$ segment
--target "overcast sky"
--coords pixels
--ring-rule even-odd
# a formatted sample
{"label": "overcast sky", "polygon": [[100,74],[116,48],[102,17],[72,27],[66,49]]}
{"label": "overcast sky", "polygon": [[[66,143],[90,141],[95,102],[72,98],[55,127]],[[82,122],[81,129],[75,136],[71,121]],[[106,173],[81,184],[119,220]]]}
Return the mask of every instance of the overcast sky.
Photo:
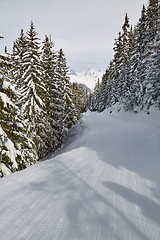
{"label": "overcast sky", "polygon": [[114,39],[117,38],[118,34],[124,22],[125,13],[127,12],[130,19],[130,23],[135,26],[140,16],[141,9],[143,4],[147,5],[149,0],[0,0],[0,33],[3,33],[4,38],[0,43],[0,47],[1,53],[4,45],[8,46],[10,52],[13,41],[20,35],[20,29],[28,30],[31,20],[33,20],[36,29],[39,34],[39,37],[43,40],[45,34],[52,35],[52,39],[55,44],[55,50],[63,48],[67,59],[68,67],[77,71],[82,71],[92,67],[104,71],[108,65],[109,61],[113,58],[113,50]]}

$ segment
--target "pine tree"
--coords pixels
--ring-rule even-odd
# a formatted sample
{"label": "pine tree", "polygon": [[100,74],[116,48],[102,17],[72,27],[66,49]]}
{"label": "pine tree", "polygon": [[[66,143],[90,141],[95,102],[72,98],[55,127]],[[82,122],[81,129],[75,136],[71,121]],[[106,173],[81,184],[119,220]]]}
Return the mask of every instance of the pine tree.
{"label": "pine tree", "polygon": [[129,21],[128,16],[126,13],[125,20],[125,21],[122,27],[122,32],[123,33],[119,32],[118,37],[115,41],[114,47],[113,49],[115,53],[113,63],[114,61],[114,70],[112,76],[113,74],[113,81],[112,85],[113,89],[112,88],[114,98],[113,103],[114,104],[117,102],[121,101],[122,102],[123,101],[125,85],[126,85],[127,65],[128,61],[129,43]]}
{"label": "pine tree", "polygon": [[149,3],[147,11],[147,18],[148,16],[147,21],[148,19],[147,24],[149,36],[149,41],[150,41],[154,40],[157,33],[158,25],[159,14],[158,9],[158,0],[149,0]]}
{"label": "pine tree", "polygon": [[58,54],[58,62],[59,70],[60,76],[59,74],[60,80],[63,85],[63,93],[64,107],[64,111],[63,120],[64,126],[67,132],[76,122],[78,117],[78,112],[77,114],[76,108],[73,102],[73,94],[70,81],[69,75],[69,71],[67,65],[65,56],[62,49],[61,48]]}
{"label": "pine tree", "polygon": [[128,62],[129,44],[129,40],[130,28],[128,15],[126,13],[125,17],[125,21],[122,27],[122,41],[123,49],[122,47],[123,58],[123,62],[126,63]]}
{"label": "pine tree", "polygon": [[141,16],[135,30],[136,31],[135,40],[135,45],[131,53],[132,58],[131,61],[132,67],[131,76],[131,80],[134,81],[134,90],[132,86],[132,96],[132,97],[131,101],[135,103],[133,103],[133,108],[138,107],[141,109],[145,108],[144,107],[143,100],[145,92],[146,86],[146,46],[148,41],[147,28],[147,12],[145,6],[143,5],[141,13]]}
{"label": "pine tree", "polygon": [[109,71],[109,75],[107,87],[108,88],[106,92],[107,93],[106,106],[109,107],[113,105],[119,101],[119,97],[117,90],[117,83],[119,75],[119,72],[117,77],[116,71],[117,73],[116,68],[117,68],[114,59],[110,62],[108,69]]}
{"label": "pine tree", "polygon": [[148,109],[149,109],[151,105],[155,104],[157,102],[158,92],[157,93],[158,86],[157,82],[159,82],[158,77],[159,67],[158,58],[159,60],[158,53],[158,45],[159,45],[157,40],[158,32],[158,21],[159,17],[158,6],[158,0],[149,0],[149,5],[147,9],[147,28],[146,32],[147,36],[147,43],[145,48],[143,64],[145,64],[145,68],[144,72],[145,74],[145,78],[143,78],[144,93],[143,100],[143,105]]}
{"label": "pine tree", "polygon": [[118,33],[118,37],[119,38],[115,39],[114,47],[113,49],[115,53],[114,56],[114,76],[115,80],[118,79],[119,76],[122,68],[123,63],[123,59],[122,50],[123,52],[122,36],[121,32]]}
{"label": "pine tree", "polygon": [[107,97],[108,99],[109,97],[108,93],[109,87],[109,71],[107,68],[106,71],[104,75],[102,76],[102,80],[100,84],[99,90],[100,92],[98,102],[98,111],[100,112],[104,111],[105,107],[106,108],[108,101]]}
{"label": "pine tree", "polygon": [[55,151],[57,147],[59,147],[60,142],[57,138],[58,134],[60,133],[56,130],[59,128],[59,122],[58,124],[59,119],[57,119],[56,113],[57,107],[57,103],[61,101],[60,97],[63,97],[59,93],[60,89],[57,88],[58,84],[55,75],[55,70],[57,57],[55,52],[54,51],[54,45],[52,41],[51,42],[51,37],[45,36],[45,38],[43,42],[42,53],[42,63],[44,76],[44,80],[46,92],[45,100],[46,104],[46,111],[48,118],[48,120],[49,124],[47,129],[48,135],[47,133],[49,151]]}
{"label": "pine tree", "polygon": [[45,125],[45,120],[46,122],[45,116],[46,116],[44,111],[45,107],[45,103],[44,101],[46,92],[44,83],[43,82],[43,69],[41,65],[40,54],[40,45],[37,32],[36,31],[33,22],[31,22],[30,28],[28,32],[26,37],[27,41],[27,51],[23,54],[22,58],[22,62],[23,74],[21,80],[23,82],[22,86],[20,90],[21,95],[20,102],[22,110],[22,114],[28,127],[27,133],[29,137],[33,137],[39,157],[43,157],[47,152],[44,140],[46,136]]}
{"label": "pine tree", "polygon": [[137,87],[135,77],[135,71],[137,64],[137,63],[139,60],[136,47],[136,36],[137,32],[136,29],[132,29],[132,25],[128,36],[129,37],[128,44],[129,42],[128,57],[128,61],[126,67],[126,78],[124,92],[124,101],[123,99],[124,108],[126,111],[131,110],[137,105],[137,99],[136,95]]}
{"label": "pine tree", "polygon": [[84,112],[85,112],[87,107],[88,101],[88,95],[85,91],[81,85],[75,82],[73,84],[72,82],[71,88],[72,86],[73,96],[73,101],[77,110],[78,116],[82,115],[80,114]]}
{"label": "pine tree", "polygon": [[36,154],[34,151],[34,144],[31,140],[27,138],[25,131],[25,126],[22,121],[18,107],[15,105],[16,99],[16,95],[17,93],[13,84],[13,82],[10,78],[10,74],[11,68],[10,59],[9,55],[5,54],[6,55],[0,56],[0,117],[1,115],[0,122],[0,152],[1,150],[0,157],[0,176],[3,176],[12,172],[23,169],[28,166],[32,164],[36,161]]}
{"label": "pine tree", "polygon": [[127,80],[128,82],[127,76],[129,69],[129,62],[128,64],[129,59],[129,55],[130,43],[129,39],[130,33],[130,28],[128,15],[126,13],[125,17],[125,21],[122,27],[122,61],[122,66],[119,79],[118,82],[117,90],[118,90],[120,96],[119,97],[120,100],[123,104],[125,101],[125,93],[127,86]]}
{"label": "pine tree", "polygon": [[45,36],[45,38],[43,42],[42,53],[42,62],[43,70],[44,78],[43,76],[45,87],[48,93],[48,99],[46,99],[47,103],[46,101],[47,108],[51,108],[49,107],[50,101],[50,94],[52,91],[52,84],[54,84],[54,72],[56,61],[56,54],[53,49],[54,47],[54,45],[50,38],[47,36]]}
{"label": "pine tree", "polygon": [[160,1],[158,1],[158,14],[157,29],[157,33],[155,39],[155,46],[156,54],[155,59],[157,67],[157,76],[155,84],[156,96],[156,104],[159,109],[160,109],[160,57],[159,59],[160,53]]}
{"label": "pine tree", "polygon": [[23,85],[22,77],[24,72],[23,65],[23,57],[27,50],[27,40],[25,35],[23,29],[21,29],[20,37],[15,41],[13,45],[12,62],[12,73],[14,81],[16,85],[18,92]]}
{"label": "pine tree", "polygon": [[144,4],[141,12],[141,16],[138,23],[136,28],[137,32],[136,45],[137,43],[136,49],[137,47],[137,52],[139,55],[140,60],[143,59],[143,53],[144,55],[146,45],[148,40],[147,31],[147,12],[145,6]]}
{"label": "pine tree", "polygon": [[90,104],[90,110],[93,111],[98,111],[98,101],[99,87],[99,79],[94,88],[94,91],[91,97]]}
{"label": "pine tree", "polygon": [[13,92],[9,85],[8,73],[7,68],[8,70],[8,56],[3,54],[4,55],[0,55],[0,117],[1,115],[0,122],[0,176],[2,176],[8,174],[12,171],[14,171],[19,168],[18,167],[16,160],[17,153],[13,142],[9,137],[9,133],[13,132],[13,124],[15,116],[15,112],[16,107],[11,100],[10,96],[14,93]]}

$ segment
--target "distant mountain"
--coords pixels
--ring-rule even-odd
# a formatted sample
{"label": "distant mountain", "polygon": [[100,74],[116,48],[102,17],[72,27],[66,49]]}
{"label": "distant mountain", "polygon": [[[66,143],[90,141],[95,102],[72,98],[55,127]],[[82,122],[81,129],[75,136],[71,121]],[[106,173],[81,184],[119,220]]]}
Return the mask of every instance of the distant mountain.
{"label": "distant mountain", "polygon": [[76,72],[74,70],[70,70],[70,74],[76,76],[77,76]]}
{"label": "distant mountain", "polygon": [[87,87],[88,88],[93,91],[96,83],[97,83],[97,82],[99,78],[100,82],[103,74],[100,70],[92,69],[94,68],[90,68],[86,71],[82,72],[75,72],[74,70],[70,70],[70,76],[71,82],[76,82]]}

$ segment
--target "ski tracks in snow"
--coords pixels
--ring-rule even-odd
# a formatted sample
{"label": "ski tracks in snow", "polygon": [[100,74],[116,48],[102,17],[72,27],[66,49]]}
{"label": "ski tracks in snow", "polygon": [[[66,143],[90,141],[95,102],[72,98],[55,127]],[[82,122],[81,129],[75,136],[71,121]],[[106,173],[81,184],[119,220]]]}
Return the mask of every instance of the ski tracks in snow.
{"label": "ski tracks in snow", "polygon": [[64,152],[60,151],[58,155],[51,159],[35,165],[25,170],[4,178],[0,182],[0,232],[1,240],[114,240],[160,240],[160,195],[159,188],[160,176],[159,178],[160,167],[158,161],[160,155],[158,139],[149,128],[147,133],[146,126],[142,126],[108,114],[86,113],[83,118],[83,131],[78,130],[79,134],[74,138],[74,142],[70,141],[70,144],[64,147]]}

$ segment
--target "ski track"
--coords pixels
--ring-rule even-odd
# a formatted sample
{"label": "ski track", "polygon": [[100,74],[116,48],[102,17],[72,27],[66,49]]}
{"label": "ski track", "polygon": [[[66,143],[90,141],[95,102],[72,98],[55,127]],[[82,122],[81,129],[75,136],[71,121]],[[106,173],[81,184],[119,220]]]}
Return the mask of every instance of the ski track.
{"label": "ski track", "polygon": [[145,125],[138,124],[134,125],[130,121],[116,116],[86,112],[83,118],[83,129],[68,146],[64,147],[64,152],[60,150],[59,154],[52,159],[37,164],[21,172],[15,173],[0,180],[0,239],[3,240],[160,240],[160,176],[159,178],[160,167],[159,160],[160,152],[159,148],[158,135]]}

